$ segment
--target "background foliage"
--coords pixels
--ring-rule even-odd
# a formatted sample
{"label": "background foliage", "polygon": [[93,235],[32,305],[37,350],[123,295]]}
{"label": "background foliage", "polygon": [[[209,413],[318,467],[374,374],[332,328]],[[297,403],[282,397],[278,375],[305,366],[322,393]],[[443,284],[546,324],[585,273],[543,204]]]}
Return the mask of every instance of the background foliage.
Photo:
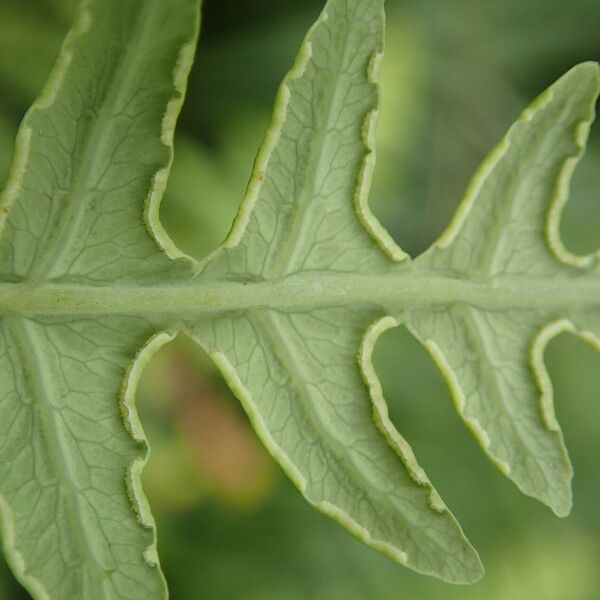
{"label": "background foliage", "polygon": [[[396,425],[414,447],[419,460],[482,554],[488,577],[471,588],[453,588],[402,569],[358,544],[336,525],[310,509],[257,444],[241,410],[204,355],[182,338],[160,352],[147,370],[137,401],[154,451],[145,476],[146,488],[157,519],[162,561],[174,598],[255,599],[385,600],[389,598],[590,600],[600,597],[600,478],[596,464],[600,453],[600,357],[581,343],[565,335],[551,345],[547,358],[556,390],[557,409],[575,468],[575,509],[568,520],[558,520],[544,507],[523,496],[488,463],[454,413],[442,380],[424,351],[402,329],[385,334],[374,357]],[[578,61],[600,59],[600,4],[595,0],[478,2],[474,0],[388,0],[388,43],[383,82],[384,103],[379,132],[379,159],[371,201],[376,212],[404,248],[413,254],[425,249],[447,223],[474,169],[528,101]],[[202,38],[176,143],[176,161],[163,209],[164,225],[184,250],[201,257],[218,244],[226,233],[249,176],[253,156],[268,123],[274,92],[322,3],[315,0],[205,0]],[[74,11],[76,0],[2,0],[0,7],[0,181],[4,181],[17,124],[43,84]],[[589,251],[600,244],[600,129],[593,129],[589,151],[576,176],[575,187],[562,229],[566,243],[573,251]],[[0,598],[27,598],[4,567],[0,577]]]}

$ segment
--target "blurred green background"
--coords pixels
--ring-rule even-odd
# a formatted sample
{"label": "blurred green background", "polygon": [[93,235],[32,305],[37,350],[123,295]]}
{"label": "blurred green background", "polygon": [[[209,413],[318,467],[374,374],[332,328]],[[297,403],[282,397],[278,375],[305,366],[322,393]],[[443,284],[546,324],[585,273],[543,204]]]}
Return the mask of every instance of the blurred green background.
{"label": "blurred green background", "polygon": [[[482,555],[487,571],[485,579],[471,587],[453,587],[412,573],[375,554],[306,505],[257,442],[238,404],[202,352],[182,337],[160,352],[146,371],[137,400],[153,449],[144,484],[159,525],[159,550],[174,599],[311,600],[407,599],[598,600],[600,589],[600,357],[582,343],[565,335],[551,344],[546,357],[555,386],[557,407],[575,468],[575,508],[570,518],[559,520],[544,507],[523,496],[490,465],[454,413],[444,384],[425,352],[404,330],[387,333],[377,347],[376,362],[395,424],[413,446],[420,461]],[[547,0],[388,0],[388,38],[383,80],[383,114],[379,129],[379,158],[371,204],[400,244],[414,255],[428,246],[449,220],[474,169],[526,104],[571,66],[580,61],[600,59],[600,2],[594,0],[551,1]],[[224,237],[241,198],[256,150],[269,120],[271,101],[304,33],[323,5],[319,0],[205,0],[202,38],[176,140],[176,160],[162,212],[165,226],[182,248],[201,258]],[[0,180],[4,182],[18,123],[43,84],[74,13],[76,0],[0,0]],[[595,127],[587,155],[575,176],[573,195],[563,223],[563,235],[569,248],[582,253],[600,246],[600,128]],[[0,569],[0,599],[28,598],[4,567]]]}

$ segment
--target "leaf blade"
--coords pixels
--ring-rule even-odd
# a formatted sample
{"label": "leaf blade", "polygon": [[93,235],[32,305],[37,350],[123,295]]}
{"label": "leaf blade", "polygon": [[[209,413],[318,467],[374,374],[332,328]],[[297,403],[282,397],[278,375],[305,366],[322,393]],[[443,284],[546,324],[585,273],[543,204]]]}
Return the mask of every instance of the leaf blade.
{"label": "leaf blade", "polygon": [[[498,276],[544,276],[557,274],[557,257],[568,266],[586,266],[579,261],[568,257],[559,242],[558,228],[561,211],[567,196],[571,176],[584,151],[590,127],[595,115],[595,105],[600,89],[600,66],[596,63],[581,63],[570,70],[531,103],[480,167],[470,183],[462,203],[448,228],[418,262],[426,269],[451,271],[489,280]],[[530,262],[531,270],[524,272],[522,262]]]}
{"label": "leaf blade", "polygon": [[37,597],[68,598],[76,597],[129,598],[162,597],[166,589],[157,561],[153,562],[155,536],[151,520],[146,513],[132,514],[132,501],[125,488],[128,468],[145,460],[145,443],[133,439],[124,427],[117,400],[125,372],[140,347],[152,334],[152,327],[137,318],[111,317],[102,321],[82,318],[35,320],[19,318],[2,319],[4,412],[13,416],[9,422],[3,422],[2,471],[0,475],[5,550],[17,577]]}
{"label": "leaf blade", "polygon": [[19,280],[87,279],[97,283],[113,281],[127,273],[137,281],[152,280],[152,270],[164,274],[173,270],[172,263],[155,252],[157,241],[174,256],[180,256],[158,223],[158,203],[163,193],[171,161],[173,129],[182,100],[198,28],[198,3],[190,0],[177,0],[175,9],[155,0],[134,0],[123,7],[116,2],[84,2],[46,87],[25,118],[19,132],[11,175],[2,196],[0,270],[7,277]]}
{"label": "leaf blade", "polygon": [[[470,583],[482,577],[482,568],[477,554],[417,463],[407,443],[383,415],[383,396],[376,395],[378,422],[374,420],[374,398],[368,394],[377,385],[372,372],[366,385],[361,369],[365,369],[379,327],[363,342],[363,333],[377,317],[371,308],[321,308],[307,313],[275,311],[253,311],[244,315],[219,318],[217,322],[198,323],[189,332],[213,359],[242,402],[263,442],[307,500],[319,510],[336,520],[364,543],[418,572],[437,576],[454,583]],[[362,363],[357,362],[355,351],[363,344]]]}
{"label": "leaf blade", "polygon": [[[407,257],[392,241],[368,208],[366,200],[374,158],[373,137],[378,108],[378,69],[383,47],[384,14],[381,0],[371,3],[359,1],[329,1],[300,48],[294,66],[285,78],[277,96],[272,123],[259,153],[246,195],[230,234],[217,253],[228,254],[229,271],[243,273],[247,276],[270,279],[288,276],[298,271],[315,270],[365,271],[386,268],[389,262],[378,252],[373,251],[379,245],[389,254],[401,260]],[[206,273],[212,273],[216,262],[211,256],[205,266]],[[353,255],[346,260],[342,254],[351,241]],[[253,264],[248,264],[246,251],[252,243]],[[263,240],[261,226],[269,229],[269,239]],[[362,226],[356,217],[356,207],[360,211]],[[368,236],[364,226],[372,233]]]}

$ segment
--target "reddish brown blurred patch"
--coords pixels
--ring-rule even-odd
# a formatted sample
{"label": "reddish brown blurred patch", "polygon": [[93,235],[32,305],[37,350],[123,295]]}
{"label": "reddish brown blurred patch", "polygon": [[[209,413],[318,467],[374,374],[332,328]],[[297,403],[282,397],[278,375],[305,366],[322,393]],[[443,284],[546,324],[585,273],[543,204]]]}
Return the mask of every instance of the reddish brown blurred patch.
{"label": "reddish brown blurred patch", "polygon": [[169,403],[174,416],[175,426],[182,432],[191,450],[205,483],[226,500],[236,504],[253,505],[260,501],[268,490],[274,474],[273,464],[255,437],[246,419],[231,403],[226,393],[222,391],[192,363],[188,354],[178,349],[171,353],[167,368],[172,385]]}

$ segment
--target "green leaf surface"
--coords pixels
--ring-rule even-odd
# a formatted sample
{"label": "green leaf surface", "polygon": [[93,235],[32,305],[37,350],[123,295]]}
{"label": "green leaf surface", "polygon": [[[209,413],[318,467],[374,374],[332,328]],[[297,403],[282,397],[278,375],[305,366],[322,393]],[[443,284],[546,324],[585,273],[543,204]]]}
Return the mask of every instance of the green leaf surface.
{"label": "green leaf surface", "polygon": [[571,469],[552,407],[552,387],[542,359],[545,345],[558,331],[573,331],[600,348],[600,269],[598,255],[578,257],[566,251],[557,234],[570,176],[584,146],[600,87],[599,66],[588,62],[573,69],[530,106],[478,171],[453,222],[431,249],[413,261],[398,247],[368,208],[367,198],[374,161],[373,139],[379,103],[377,80],[384,35],[383,0],[330,0],[302,45],[296,62],[280,88],[272,121],[237,218],[225,242],[200,265],[176,250],[156,218],[171,158],[171,140],[197,27],[197,1],[133,0],[127,4],[97,0],[84,3],[77,24],[68,37],[50,82],[21,127],[11,177],[2,198],[3,226],[0,248],[3,405],[0,452],[0,500],[6,554],[16,575],[37,598],[161,598],[165,592],[158,567],[152,519],[138,479],[147,445],[132,402],[136,381],[150,354],[180,331],[190,334],[210,355],[240,399],[262,441],[309,502],[345,526],[362,541],[412,569],[456,583],[473,582],[483,574],[479,558],[417,462],[410,447],[391,422],[370,355],[380,333],[402,323],[427,347],[445,375],[459,411],[490,457],[521,489],[565,515],[569,510]]}

